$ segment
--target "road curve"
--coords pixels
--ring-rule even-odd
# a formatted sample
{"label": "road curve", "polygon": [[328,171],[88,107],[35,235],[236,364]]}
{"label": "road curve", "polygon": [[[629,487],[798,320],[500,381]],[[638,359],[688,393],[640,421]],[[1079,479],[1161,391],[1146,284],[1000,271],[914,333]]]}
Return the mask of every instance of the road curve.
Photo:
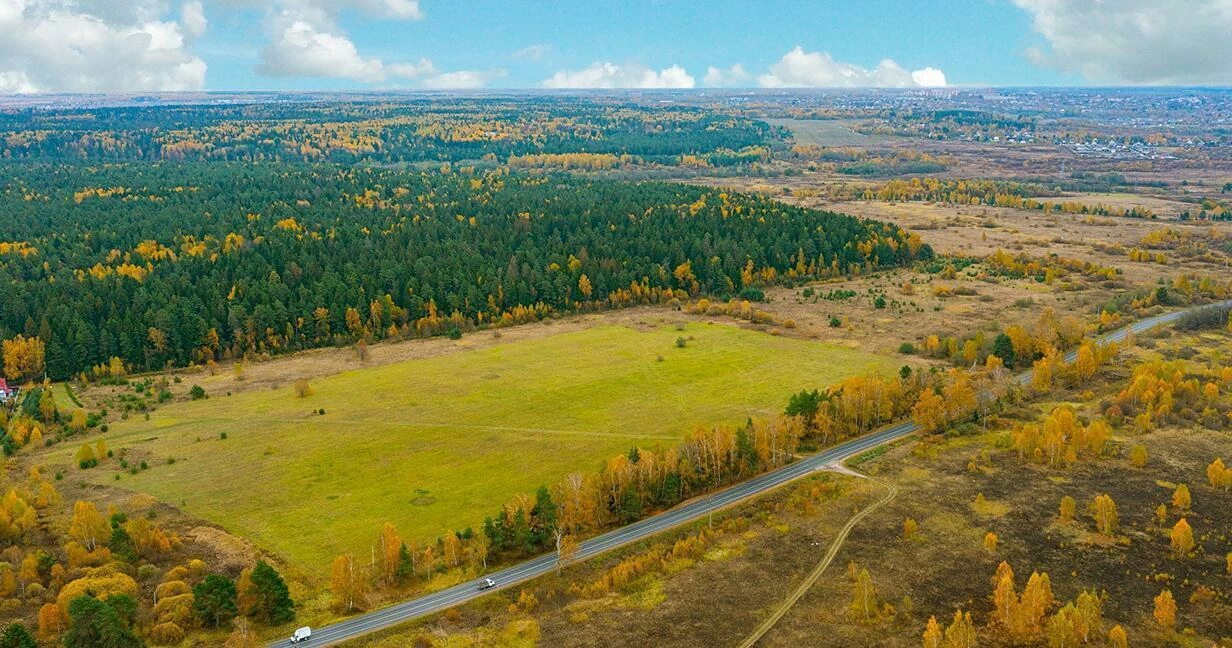
{"label": "road curve", "polygon": [[[584,541],[579,546],[573,561],[584,560],[704,517],[712,512],[775,489],[782,485],[918,431],[920,427],[909,419],[845,442],[793,463],[699,498],[693,499],[666,511]],[[313,630],[309,646],[332,645],[450,608],[500,589],[505,589],[554,571],[556,567],[556,554],[545,554],[527,561],[483,576],[497,582],[496,588],[482,592],[478,590],[479,578],[440,591],[347,619],[338,623]],[[1177,311],[1147,318],[1098,337],[1098,343],[1122,342],[1130,330],[1137,334],[1175,321],[1187,311]],[[288,638],[266,644],[270,648],[292,645]],[[1031,371],[1018,375],[1019,384],[1030,384]],[[1065,355],[1066,362],[1073,362],[1077,351],[1071,351]],[[1231,300],[1219,304],[1232,305]]]}

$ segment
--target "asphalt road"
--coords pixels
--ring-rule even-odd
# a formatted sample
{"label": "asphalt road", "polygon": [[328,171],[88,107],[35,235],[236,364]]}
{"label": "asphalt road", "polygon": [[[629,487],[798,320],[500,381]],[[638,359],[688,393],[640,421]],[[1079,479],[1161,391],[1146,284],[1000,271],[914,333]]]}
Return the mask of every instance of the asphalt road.
{"label": "asphalt road", "polygon": [[[920,426],[908,420],[850,440],[788,465],[719,491],[681,504],[675,508],[581,542],[573,561],[584,560],[622,546],[648,538],[677,526],[705,517],[712,512],[775,489],[784,484],[918,431]],[[453,607],[497,590],[509,588],[523,582],[552,572],[556,567],[556,554],[546,554],[514,566],[484,575],[497,583],[496,588],[479,592],[479,579],[313,630],[308,646],[331,645]],[[1122,342],[1131,328],[1135,334],[1176,321],[1186,310],[1147,318],[1099,337],[1101,343]],[[1018,375],[1020,384],[1030,384],[1031,371]],[[291,645],[288,638],[268,644],[269,648]],[[1076,350],[1065,354],[1066,362],[1074,362]]]}

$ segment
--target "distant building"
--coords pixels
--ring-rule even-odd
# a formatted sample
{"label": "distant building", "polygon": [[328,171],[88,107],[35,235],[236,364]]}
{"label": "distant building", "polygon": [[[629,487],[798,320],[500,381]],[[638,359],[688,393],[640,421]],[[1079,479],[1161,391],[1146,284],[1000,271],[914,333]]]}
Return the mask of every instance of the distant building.
{"label": "distant building", "polygon": [[9,387],[5,379],[0,378],[0,406],[12,405],[16,402],[20,388],[14,387]]}

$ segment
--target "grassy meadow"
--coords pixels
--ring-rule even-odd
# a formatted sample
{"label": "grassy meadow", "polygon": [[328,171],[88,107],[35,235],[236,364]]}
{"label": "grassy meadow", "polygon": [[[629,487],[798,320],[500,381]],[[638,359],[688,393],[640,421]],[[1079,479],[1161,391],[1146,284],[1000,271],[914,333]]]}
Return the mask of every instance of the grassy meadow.
{"label": "grassy meadow", "polygon": [[882,143],[886,140],[881,137],[875,137],[856,132],[850,128],[855,122],[837,120],[779,119],[766,119],[769,124],[789,128],[798,144],[813,144],[824,147],[846,146],[856,147]]}
{"label": "grassy meadow", "polygon": [[[647,330],[609,325],[376,367],[361,368],[314,380],[308,397],[299,398],[291,385],[166,405],[149,416],[112,421],[105,439],[115,455],[81,477],[151,495],[219,525],[277,555],[311,578],[326,575],[331,557],[344,551],[365,554],[384,520],[394,522],[404,535],[427,540],[454,528],[479,525],[510,496],[552,482],[571,471],[595,469],[603,459],[637,444],[671,443],[700,423],[739,423],[749,416],[769,416],[781,410],[792,390],[830,385],[852,374],[898,369],[894,360],[833,345],[775,336],[719,324],[693,323],[681,330],[669,326]],[[132,476],[119,467],[121,449],[133,465],[144,459],[150,468]],[[75,445],[66,443],[56,449],[52,462],[70,464]],[[177,386],[187,391],[192,378]]]}

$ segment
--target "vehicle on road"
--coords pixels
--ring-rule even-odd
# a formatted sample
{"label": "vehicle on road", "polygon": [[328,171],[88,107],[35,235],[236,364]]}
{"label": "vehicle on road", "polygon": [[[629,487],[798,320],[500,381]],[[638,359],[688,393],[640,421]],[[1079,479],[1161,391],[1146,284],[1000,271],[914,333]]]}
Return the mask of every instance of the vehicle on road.
{"label": "vehicle on road", "polygon": [[489,578],[484,578],[479,584],[477,590],[481,591],[489,589],[494,588],[496,585],[495,581]]}
{"label": "vehicle on road", "polygon": [[299,643],[307,641],[311,636],[311,627],[305,626],[296,630],[291,637],[291,643]]}

